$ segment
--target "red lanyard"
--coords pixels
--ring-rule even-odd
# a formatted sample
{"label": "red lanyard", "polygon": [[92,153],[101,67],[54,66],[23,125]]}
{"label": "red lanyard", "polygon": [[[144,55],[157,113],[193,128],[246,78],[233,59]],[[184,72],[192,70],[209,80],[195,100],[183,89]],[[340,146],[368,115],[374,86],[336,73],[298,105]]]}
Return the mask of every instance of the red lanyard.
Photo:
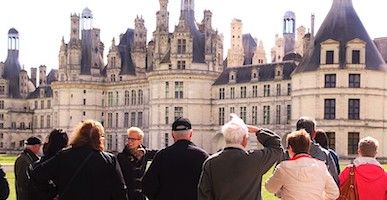
{"label": "red lanyard", "polygon": [[305,158],[310,158],[312,157],[308,154],[300,154],[296,155],[289,160],[298,160],[296,159],[307,157]]}

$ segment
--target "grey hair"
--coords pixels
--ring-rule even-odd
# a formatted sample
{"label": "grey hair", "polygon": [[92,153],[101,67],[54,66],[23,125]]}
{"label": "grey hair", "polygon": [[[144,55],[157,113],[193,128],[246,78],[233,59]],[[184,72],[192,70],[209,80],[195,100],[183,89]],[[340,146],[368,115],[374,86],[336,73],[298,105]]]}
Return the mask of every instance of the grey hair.
{"label": "grey hair", "polygon": [[243,120],[239,118],[236,114],[230,114],[232,118],[231,120],[224,125],[222,127],[222,133],[224,136],[227,145],[228,144],[240,144],[246,136],[247,138],[248,136],[248,129],[246,125],[243,121]]}

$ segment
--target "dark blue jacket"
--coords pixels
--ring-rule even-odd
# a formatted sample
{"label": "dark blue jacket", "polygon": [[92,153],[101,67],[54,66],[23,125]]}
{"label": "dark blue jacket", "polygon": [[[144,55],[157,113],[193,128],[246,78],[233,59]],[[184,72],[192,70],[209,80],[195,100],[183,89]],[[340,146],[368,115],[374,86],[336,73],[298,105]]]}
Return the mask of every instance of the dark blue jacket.
{"label": "dark blue jacket", "polygon": [[197,188],[202,168],[203,162],[208,158],[208,154],[203,150],[196,146],[191,141],[185,140],[179,140],[172,145],[158,152],[155,157],[150,167],[143,178],[143,193],[151,200],[197,200]]}

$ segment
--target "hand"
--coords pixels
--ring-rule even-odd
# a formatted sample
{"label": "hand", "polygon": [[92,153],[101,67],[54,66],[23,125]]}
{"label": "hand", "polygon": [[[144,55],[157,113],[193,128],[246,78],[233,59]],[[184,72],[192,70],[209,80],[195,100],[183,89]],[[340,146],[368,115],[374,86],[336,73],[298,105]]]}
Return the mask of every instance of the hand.
{"label": "hand", "polygon": [[261,130],[263,129],[261,128],[259,128],[255,126],[249,125],[247,125],[248,129],[248,132],[251,133],[255,134],[256,133],[260,131]]}

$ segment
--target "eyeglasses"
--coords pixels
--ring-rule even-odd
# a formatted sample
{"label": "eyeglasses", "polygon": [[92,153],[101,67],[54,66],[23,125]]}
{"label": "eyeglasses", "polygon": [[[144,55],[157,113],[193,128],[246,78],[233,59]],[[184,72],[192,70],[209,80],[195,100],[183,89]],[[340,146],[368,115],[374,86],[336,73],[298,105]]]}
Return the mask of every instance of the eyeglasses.
{"label": "eyeglasses", "polygon": [[141,140],[142,139],[136,138],[128,137],[128,140],[131,141]]}

